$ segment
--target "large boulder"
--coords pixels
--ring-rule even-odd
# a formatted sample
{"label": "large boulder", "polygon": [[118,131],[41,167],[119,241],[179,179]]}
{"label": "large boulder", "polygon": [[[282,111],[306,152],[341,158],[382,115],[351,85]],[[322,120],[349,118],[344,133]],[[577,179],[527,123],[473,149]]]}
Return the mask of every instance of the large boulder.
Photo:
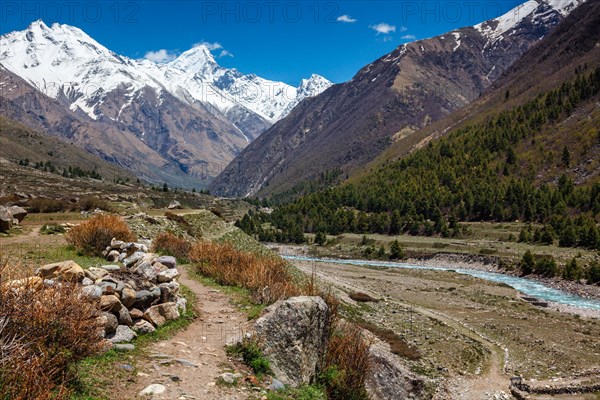
{"label": "large boulder", "polygon": [[104,325],[104,330],[106,334],[110,334],[115,332],[119,324],[118,319],[116,316],[111,313],[107,312],[103,312],[102,314]]}
{"label": "large boulder", "polygon": [[14,220],[15,218],[19,223],[23,221],[23,219],[27,216],[27,212],[24,208],[17,206],[12,206],[7,208]]}
{"label": "large boulder", "polygon": [[255,328],[256,336],[265,354],[271,364],[271,368],[279,380],[288,385],[296,386],[313,382],[316,376],[318,364],[325,350],[329,310],[327,305],[321,297],[300,296],[277,302],[268,308],[267,313],[256,321]]}
{"label": "large boulder", "polygon": [[116,314],[118,321],[119,324],[131,327],[133,323],[132,319],[128,310],[126,307],[121,307],[121,308]]}
{"label": "large boulder", "polygon": [[134,324],[132,328],[136,333],[142,334],[151,333],[155,331],[155,329],[153,325],[149,322],[145,320],[142,319],[134,321]]}
{"label": "large boulder", "polygon": [[144,319],[159,327],[165,324],[166,322],[177,319],[180,317],[179,311],[176,303],[172,302],[155,305],[149,308],[144,314]]}
{"label": "large boulder", "polygon": [[127,308],[131,308],[136,301],[136,292],[129,284],[125,284],[120,296],[121,303]]}
{"label": "large boulder", "polygon": [[79,265],[73,261],[67,261],[45,265],[39,268],[36,274],[37,275],[44,279],[59,279],[71,282],[81,282],[85,276],[84,270]]}
{"label": "large boulder", "polygon": [[365,387],[371,399],[376,400],[385,400],[394,398],[405,399],[422,399],[429,398],[427,388],[431,386],[431,382],[428,382],[425,378],[417,376],[401,358],[391,352],[389,344],[383,342],[375,337],[368,331],[363,331],[366,340],[370,341],[369,353],[370,367],[365,380]]}
{"label": "large boulder", "polygon": [[5,233],[9,232],[12,227],[13,223],[13,219],[12,215],[8,209],[6,207],[0,206],[0,232],[5,232]]}
{"label": "large boulder", "polygon": [[132,267],[139,262],[144,258],[145,254],[144,252],[138,251],[127,257],[122,260],[123,265],[127,268],[131,268]]}
{"label": "large boulder", "polygon": [[146,290],[141,290],[136,292],[136,297],[132,307],[140,309],[145,309],[151,306],[155,299],[153,295],[150,291]]}
{"label": "large boulder", "polygon": [[173,302],[177,302],[177,296],[179,292],[180,285],[176,282],[170,282],[168,283],[162,283],[158,285],[161,292],[160,299],[160,303]]}

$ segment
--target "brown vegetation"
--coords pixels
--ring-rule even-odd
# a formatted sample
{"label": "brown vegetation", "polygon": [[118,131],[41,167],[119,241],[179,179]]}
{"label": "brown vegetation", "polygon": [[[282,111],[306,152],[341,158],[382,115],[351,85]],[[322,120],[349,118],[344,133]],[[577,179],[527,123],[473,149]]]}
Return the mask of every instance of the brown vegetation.
{"label": "brown vegetation", "polygon": [[275,256],[260,256],[252,253],[239,251],[229,244],[222,244],[199,241],[192,246],[189,257],[191,261],[195,263],[198,272],[214,279],[220,284],[243,287],[249,289],[252,293],[255,301],[260,304],[270,304],[280,299],[300,294],[299,289],[295,286],[287,272],[285,261]]}
{"label": "brown vegetation", "polygon": [[153,239],[153,251],[169,255],[176,257],[179,261],[183,261],[187,260],[191,247],[191,243],[185,239],[168,232],[162,232]]}
{"label": "brown vegetation", "polygon": [[410,360],[420,360],[421,355],[417,347],[406,342],[404,338],[398,335],[390,329],[381,328],[373,324],[367,323],[358,323],[361,327],[371,332],[381,340],[387,342],[389,345],[392,353]]}
{"label": "brown vegetation", "polygon": [[97,304],[83,297],[80,291],[74,286],[64,283],[60,286],[51,286],[41,285],[39,281],[31,279],[9,284],[3,281],[3,271],[7,269],[6,264],[0,268],[0,397],[4,399],[68,399],[71,391],[69,386],[76,377],[73,368],[74,363],[84,358],[98,353],[102,348],[101,330],[96,321],[98,313]]}
{"label": "brown vegetation", "polygon": [[338,323],[335,332],[329,339],[325,361],[325,366],[321,375],[321,379],[327,391],[329,398],[333,399],[356,400],[368,399],[365,387],[365,379],[370,368],[369,351],[370,343],[364,336],[360,327],[349,323]]}
{"label": "brown vegetation", "polygon": [[105,214],[100,214],[92,217],[69,231],[66,236],[67,241],[77,249],[85,253],[99,256],[110,242],[112,238],[125,241],[135,241],[136,237],[127,224],[121,217],[115,215]]}

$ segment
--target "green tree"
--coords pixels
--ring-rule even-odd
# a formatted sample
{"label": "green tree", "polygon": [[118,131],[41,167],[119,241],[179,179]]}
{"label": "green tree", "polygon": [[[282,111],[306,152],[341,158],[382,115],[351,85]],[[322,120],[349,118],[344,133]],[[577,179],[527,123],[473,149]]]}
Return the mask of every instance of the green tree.
{"label": "green tree", "polygon": [[327,242],[327,238],[324,232],[320,231],[316,233],[315,238],[315,244],[322,246],[323,245]]}
{"label": "green tree", "polygon": [[557,272],[557,266],[555,261],[553,257],[549,256],[550,257],[543,257],[539,258],[535,264],[535,273],[542,276],[547,277],[554,277]]}
{"label": "green tree", "polygon": [[562,274],[563,279],[571,280],[576,281],[574,280],[579,280],[581,277],[581,270],[579,267],[575,258],[574,257],[571,261],[566,264]]}
{"label": "green tree", "polygon": [[163,185],[162,191],[164,192],[168,192],[169,191],[167,183],[165,182]]}
{"label": "green tree", "polygon": [[535,260],[533,255],[530,250],[527,250],[524,254],[521,261],[519,265],[521,272],[523,276],[531,274],[534,270],[535,266]]}
{"label": "green tree", "polygon": [[402,248],[398,240],[396,240],[391,244],[390,249],[390,258],[393,259],[400,259],[404,258],[404,253]]}

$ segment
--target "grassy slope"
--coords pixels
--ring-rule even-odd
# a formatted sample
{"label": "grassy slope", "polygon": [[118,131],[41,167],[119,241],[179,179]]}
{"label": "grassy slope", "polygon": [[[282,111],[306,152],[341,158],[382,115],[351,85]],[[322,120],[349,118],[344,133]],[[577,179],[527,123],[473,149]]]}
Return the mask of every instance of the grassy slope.
{"label": "grassy slope", "polygon": [[14,162],[27,158],[31,163],[51,161],[58,168],[78,167],[87,170],[95,169],[106,179],[111,180],[117,177],[136,180],[132,174],[93,155],[80,148],[51,136],[33,130],[5,117],[0,116],[0,156]]}

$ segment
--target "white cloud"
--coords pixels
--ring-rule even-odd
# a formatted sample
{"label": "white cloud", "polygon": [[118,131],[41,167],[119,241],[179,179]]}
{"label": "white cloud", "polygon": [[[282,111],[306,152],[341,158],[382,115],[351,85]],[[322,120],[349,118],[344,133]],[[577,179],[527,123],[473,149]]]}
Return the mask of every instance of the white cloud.
{"label": "white cloud", "polygon": [[177,57],[176,54],[173,53],[165,49],[159,49],[161,50],[154,51],[150,51],[145,54],[144,58],[150,61],[157,63],[165,63],[169,62],[173,60]]}
{"label": "white cloud", "polygon": [[210,51],[219,50],[217,49],[222,49],[223,47],[220,43],[216,42],[212,43],[203,41],[204,42],[199,42],[194,44],[193,47],[204,46]]}
{"label": "white cloud", "polygon": [[346,14],[340,16],[335,19],[339,22],[349,23],[353,23],[357,21],[357,19],[353,18]]}
{"label": "white cloud", "polygon": [[399,28],[399,32],[404,32],[408,30],[408,28],[404,26],[402,26]]}
{"label": "white cloud", "polygon": [[396,32],[396,26],[385,23],[384,24],[383,22],[376,25],[373,25],[369,27],[374,30],[379,34],[383,34],[386,35],[391,33],[392,32]]}
{"label": "white cloud", "polygon": [[218,58],[227,57],[234,57],[234,55],[230,52],[227,50],[223,49],[218,56]]}
{"label": "white cloud", "polygon": [[409,34],[402,36],[401,39],[408,40],[415,40],[416,38],[416,36],[411,34]]}

